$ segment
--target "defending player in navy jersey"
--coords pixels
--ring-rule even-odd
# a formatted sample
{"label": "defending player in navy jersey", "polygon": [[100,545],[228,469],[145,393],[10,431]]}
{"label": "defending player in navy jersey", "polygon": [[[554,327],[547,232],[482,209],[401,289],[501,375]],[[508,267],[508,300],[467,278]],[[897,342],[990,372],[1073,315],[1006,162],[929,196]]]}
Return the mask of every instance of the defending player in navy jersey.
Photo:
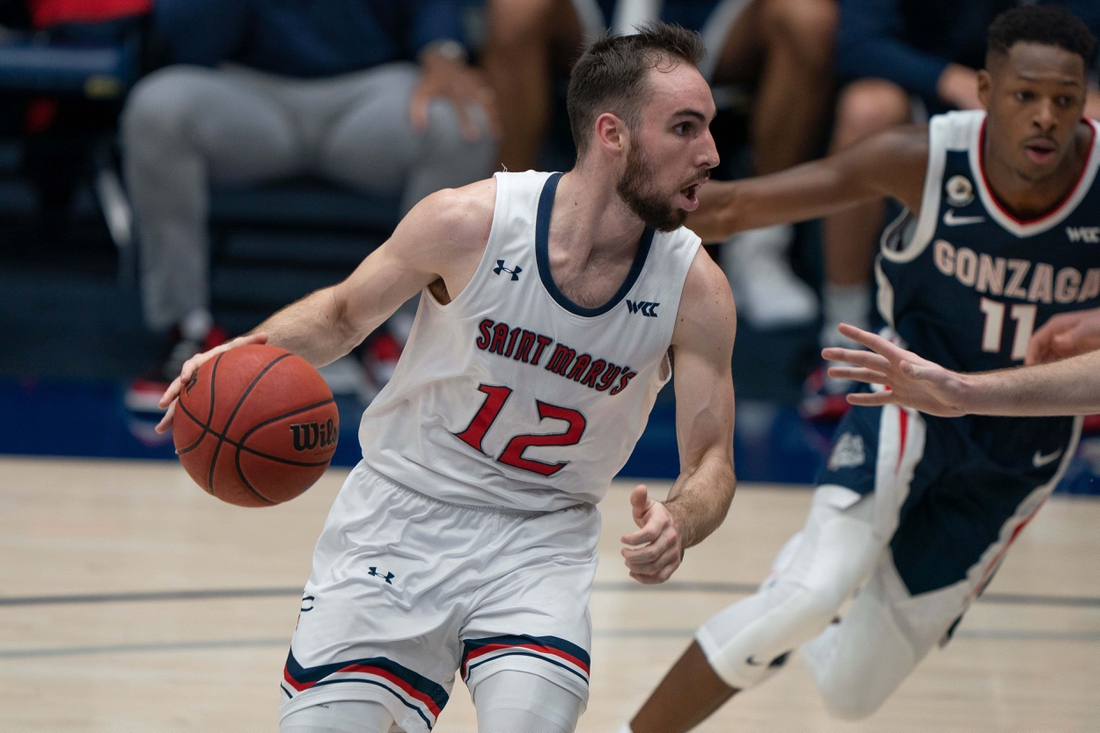
{"label": "defending player in navy jersey", "polygon": [[[601,39],[575,65],[567,100],[579,158],[569,173],[499,173],[490,180],[432,195],[418,205],[344,283],[318,291],[267,319],[253,335],[201,355],[184,365],[183,382],[202,361],[238,344],[266,340],[321,366],[347,353],[410,297],[421,296],[416,321],[392,379],[364,413],[359,433],[364,457],[341,488],[318,542],[281,685],[282,733],[385,733],[393,727],[412,733],[431,731],[459,672],[472,694],[481,732],[571,733],[587,701],[591,628],[587,606],[597,560],[598,502],[630,455],[662,385],[675,378],[681,473],[666,502],[652,501],[641,486],[629,498],[639,530],[623,538],[630,575],[643,583],[661,583],[679,566],[684,549],[704,539],[725,517],[735,486],[732,458],[734,305],[725,277],[682,223],[718,158],[708,126],[716,111],[709,88],[697,69],[704,48],[698,34],[660,24],[633,36]],[[162,399],[166,407],[179,392],[179,378]]]}
{"label": "defending player in navy jersey", "polygon": [[[707,240],[721,240],[734,231],[829,215],[853,205],[889,195],[906,210],[885,232],[877,264],[878,304],[892,337],[915,353],[957,370],[988,370],[1023,364],[1032,334],[1054,316],[1100,306],[1100,187],[1095,182],[1100,157],[1096,123],[1083,118],[1087,67],[1095,51],[1095,40],[1079,20],[1056,6],[1025,6],[1002,13],[990,27],[986,69],[980,73],[979,95],[987,111],[953,113],[933,118],[928,126],[902,128],[879,135],[835,156],[770,176],[713,186],[689,224]],[[933,417],[882,400],[854,408],[839,426],[803,531],[780,551],[771,574],[755,594],[720,612],[698,630],[695,640],[624,731],[670,733],[689,730],[736,693],[770,678],[799,647],[832,714],[857,720],[874,712],[936,643],[946,643],[959,620],[994,575],[1010,544],[1051,493],[1076,447],[1080,418]],[[859,589],[842,620],[837,609]]]}

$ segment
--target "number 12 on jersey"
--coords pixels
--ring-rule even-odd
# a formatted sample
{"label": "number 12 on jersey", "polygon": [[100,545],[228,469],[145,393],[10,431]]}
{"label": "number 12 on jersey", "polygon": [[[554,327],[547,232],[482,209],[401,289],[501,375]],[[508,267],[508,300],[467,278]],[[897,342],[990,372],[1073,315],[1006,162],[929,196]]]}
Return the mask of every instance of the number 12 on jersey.
{"label": "number 12 on jersey", "polygon": [[[565,432],[546,434],[524,434],[513,436],[496,460],[510,466],[548,476],[555,474],[567,465],[568,461],[549,463],[523,457],[524,450],[532,446],[570,446],[578,444],[586,428],[586,418],[576,410],[549,404],[536,399],[539,420],[554,419],[565,421],[569,427]],[[452,433],[458,438],[480,452],[485,453],[482,444],[486,435],[496,421],[513,391],[509,387],[480,384],[478,390],[486,395],[485,400],[467,428],[459,433]]]}
{"label": "number 12 on jersey", "polygon": [[[1006,305],[988,298],[981,298],[980,309],[985,316],[982,338],[982,351],[989,353],[999,353],[1002,347],[1002,333],[1005,319]],[[1037,312],[1037,305],[1013,304],[1009,313],[1011,318],[1017,322],[1012,342],[1010,358],[1014,360],[1024,360],[1034,328]]]}

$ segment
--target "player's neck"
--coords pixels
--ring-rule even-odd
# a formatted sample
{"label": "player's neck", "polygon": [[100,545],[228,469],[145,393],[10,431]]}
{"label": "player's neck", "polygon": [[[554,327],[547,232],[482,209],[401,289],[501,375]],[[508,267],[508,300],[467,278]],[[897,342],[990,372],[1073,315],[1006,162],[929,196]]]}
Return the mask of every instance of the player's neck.
{"label": "player's neck", "polygon": [[558,186],[551,218],[551,239],[571,250],[583,250],[604,257],[613,257],[620,253],[632,258],[645,227],[643,223],[624,203],[615,190],[614,172],[589,169],[575,169],[564,175]]}
{"label": "player's neck", "polygon": [[1083,168],[1087,164],[1092,143],[1092,130],[1084,123],[1078,129],[1073,148],[1065,157],[1057,171],[1048,178],[1038,181],[1021,176],[1007,161],[997,156],[988,137],[984,138],[982,154],[984,173],[991,193],[1006,210],[1022,222],[1042,218],[1062,204],[1069,196],[1081,177]]}

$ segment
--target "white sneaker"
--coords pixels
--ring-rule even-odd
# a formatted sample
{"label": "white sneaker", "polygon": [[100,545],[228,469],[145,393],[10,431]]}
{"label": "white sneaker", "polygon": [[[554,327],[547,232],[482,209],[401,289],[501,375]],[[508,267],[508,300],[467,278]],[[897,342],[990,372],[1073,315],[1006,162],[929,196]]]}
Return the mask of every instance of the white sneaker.
{"label": "white sneaker", "polygon": [[742,232],[733,236],[722,245],[719,254],[719,263],[729,280],[736,302],[739,316],[748,320],[753,326],[762,330],[804,325],[817,320],[819,309],[817,296],[812,288],[793,273],[787,259],[787,252],[793,239],[794,229],[792,225],[778,225],[772,227]]}

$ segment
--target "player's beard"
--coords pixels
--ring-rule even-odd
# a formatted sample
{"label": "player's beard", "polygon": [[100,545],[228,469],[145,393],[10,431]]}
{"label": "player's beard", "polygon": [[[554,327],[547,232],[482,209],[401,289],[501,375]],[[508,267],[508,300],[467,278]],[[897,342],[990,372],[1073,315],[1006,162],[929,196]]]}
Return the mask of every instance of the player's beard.
{"label": "player's beard", "polygon": [[682,226],[688,215],[687,210],[674,208],[669,202],[667,196],[661,194],[649,185],[655,177],[655,167],[640,145],[631,145],[627,158],[625,169],[616,185],[616,190],[622,201],[648,226],[663,232],[670,232]]}

